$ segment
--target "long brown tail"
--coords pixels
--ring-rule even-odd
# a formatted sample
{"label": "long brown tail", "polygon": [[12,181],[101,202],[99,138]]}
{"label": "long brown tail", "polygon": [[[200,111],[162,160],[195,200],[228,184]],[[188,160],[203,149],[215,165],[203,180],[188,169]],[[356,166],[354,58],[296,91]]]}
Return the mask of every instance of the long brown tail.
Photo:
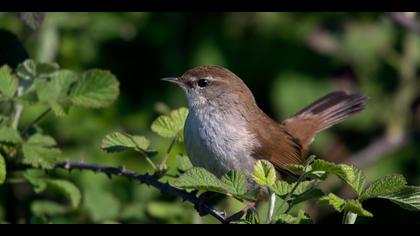
{"label": "long brown tail", "polygon": [[356,94],[348,94],[342,91],[338,91],[329,94],[317,100],[293,116],[283,122],[288,132],[300,140],[304,149],[306,149],[313,140],[316,134],[321,131],[361,111],[365,108],[367,97]]}

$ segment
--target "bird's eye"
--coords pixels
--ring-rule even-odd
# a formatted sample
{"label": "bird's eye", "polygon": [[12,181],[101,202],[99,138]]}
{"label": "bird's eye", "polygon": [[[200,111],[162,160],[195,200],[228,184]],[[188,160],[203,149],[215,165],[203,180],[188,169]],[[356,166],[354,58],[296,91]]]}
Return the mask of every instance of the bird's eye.
{"label": "bird's eye", "polygon": [[197,81],[198,86],[201,87],[206,87],[208,85],[209,81],[206,79],[201,79]]}

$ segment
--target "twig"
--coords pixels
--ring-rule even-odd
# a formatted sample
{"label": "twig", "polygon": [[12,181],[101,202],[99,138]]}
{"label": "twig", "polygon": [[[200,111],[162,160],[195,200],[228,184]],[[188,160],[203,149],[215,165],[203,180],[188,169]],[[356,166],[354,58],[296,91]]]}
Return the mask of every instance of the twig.
{"label": "twig", "polygon": [[407,133],[402,137],[398,138],[392,138],[385,135],[377,139],[370,144],[365,148],[354,154],[348,157],[344,163],[345,164],[354,165],[360,168],[364,168],[375,162],[381,158],[385,156],[385,154],[390,153],[394,151],[403,146],[409,142],[411,138],[411,134]]}
{"label": "twig", "polygon": [[23,131],[22,133],[25,134],[28,132],[30,128],[36,124],[46,116],[51,110],[51,108],[46,109],[44,112],[43,112],[30,123],[28,125]]}
{"label": "twig", "polygon": [[350,212],[345,210],[343,215],[342,224],[354,224],[356,220],[358,215],[352,212]]}
{"label": "twig", "polygon": [[275,208],[276,196],[277,195],[273,192],[272,192],[270,188],[268,188],[269,196],[269,206],[267,215],[266,224],[269,224],[272,220]]}
{"label": "twig", "polygon": [[141,148],[139,146],[132,136],[127,134],[123,134],[132,141],[135,145],[138,151],[142,153],[144,156],[144,157],[146,160],[151,166],[155,171],[160,172],[160,171],[156,165],[154,163],[149,157],[147,153]]}
{"label": "twig", "polygon": [[[13,104],[13,111],[12,122],[11,127],[17,130],[18,128],[19,122],[24,108],[23,105],[16,101]],[[22,95],[24,91],[24,87],[21,85],[17,88],[16,97],[18,97]]]}
{"label": "twig", "polygon": [[[307,176],[308,172],[305,172],[301,175],[300,175],[292,189],[285,197],[283,202],[281,204],[277,209],[276,212],[283,207],[283,206],[286,202],[288,205],[288,207],[286,211],[285,212],[286,214],[291,210],[292,206],[289,202],[290,201],[293,194],[296,190],[298,186]],[[316,156],[313,156],[309,157],[305,165],[305,169],[310,164],[311,164],[315,157]]]}
{"label": "twig", "polygon": [[[106,174],[109,178],[113,175],[118,176],[122,176],[159,189],[163,193],[168,193],[176,195],[180,197],[185,201],[189,201],[195,205],[199,204],[199,198],[194,194],[181,189],[179,189],[169,185],[169,184],[160,182],[157,177],[152,175],[146,174],[140,174],[121,168],[102,166],[94,164],[90,164],[78,162],[73,162],[67,161],[56,164],[56,168],[64,169],[69,171],[74,170],[91,170],[95,172]],[[215,209],[211,206],[207,204],[202,204],[202,209],[204,212],[209,214],[224,224],[230,223],[224,213],[219,211]]]}
{"label": "twig", "polygon": [[159,166],[159,169],[162,170],[165,168],[167,159],[168,159],[170,152],[172,149],[178,138],[179,134],[180,131],[178,131],[175,136],[172,140],[166,152],[164,157],[163,157],[162,161]]}

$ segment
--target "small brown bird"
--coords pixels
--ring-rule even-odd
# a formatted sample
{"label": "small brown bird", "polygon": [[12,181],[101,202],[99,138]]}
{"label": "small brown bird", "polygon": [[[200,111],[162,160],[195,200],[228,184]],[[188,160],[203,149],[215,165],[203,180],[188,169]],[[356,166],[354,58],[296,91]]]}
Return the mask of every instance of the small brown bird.
{"label": "small brown bird", "polygon": [[273,120],[259,108],[252,93],[242,80],[228,69],[216,66],[200,66],[187,71],[180,77],[162,79],[177,84],[183,88],[188,98],[189,106],[189,113],[184,130],[186,150],[191,161],[194,166],[202,167],[219,177],[232,170],[238,170],[250,176],[257,160],[268,160],[276,167],[280,178],[283,173],[290,173],[287,164],[302,164],[307,157],[309,146],[317,133],[343,120],[364,109],[366,97],[359,95],[351,95],[344,92],[333,92],[319,99],[291,117],[280,123]]}

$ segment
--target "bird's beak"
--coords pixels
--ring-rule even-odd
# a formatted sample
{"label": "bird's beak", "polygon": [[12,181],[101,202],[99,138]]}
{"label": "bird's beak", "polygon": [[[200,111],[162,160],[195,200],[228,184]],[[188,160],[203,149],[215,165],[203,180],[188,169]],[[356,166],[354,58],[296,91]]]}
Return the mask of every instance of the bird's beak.
{"label": "bird's beak", "polygon": [[179,77],[166,77],[168,78],[163,78],[160,80],[169,82],[182,86],[183,84],[183,82],[181,81]]}

